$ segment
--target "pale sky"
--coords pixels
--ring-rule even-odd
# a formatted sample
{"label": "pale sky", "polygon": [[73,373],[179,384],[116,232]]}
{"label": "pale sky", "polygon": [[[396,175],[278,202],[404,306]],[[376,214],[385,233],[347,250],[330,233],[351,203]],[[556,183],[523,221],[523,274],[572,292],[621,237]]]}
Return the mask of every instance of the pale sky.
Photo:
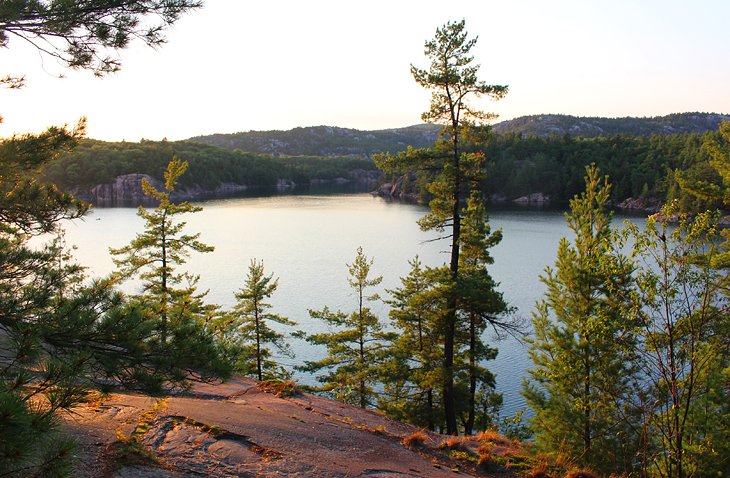
{"label": "pale sky", "polygon": [[51,124],[73,124],[82,116],[88,116],[88,137],[107,140],[182,139],[203,134],[327,125],[361,129],[386,129],[420,123],[420,113],[428,108],[429,96],[410,76],[409,64],[428,67],[422,46],[445,21],[465,19],[468,32],[480,38],[473,52],[481,67],[480,78],[488,83],[509,85],[509,96],[498,102],[484,101],[482,109],[500,114],[500,120],[531,114],[556,113],[583,116],[654,116],[691,111],[730,113],[730,0],[465,0],[439,1],[207,0],[204,8],[188,14],[167,33],[168,43],[158,50],[137,44],[121,53],[123,71],[100,79],[87,72],[68,71],[15,38],[0,54],[0,74],[26,74],[27,86],[20,91],[0,89],[0,137],[23,132],[39,132]]}

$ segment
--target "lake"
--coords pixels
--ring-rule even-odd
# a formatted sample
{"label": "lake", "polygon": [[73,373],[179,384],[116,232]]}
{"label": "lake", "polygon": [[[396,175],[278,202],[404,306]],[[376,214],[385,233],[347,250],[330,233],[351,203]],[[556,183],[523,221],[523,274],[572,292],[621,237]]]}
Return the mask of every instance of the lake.
{"label": "lake", "polygon": [[[212,200],[199,203],[205,210],[188,216],[186,232],[200,232],[202,241],[215,247],[214,253],[192,255],[186,269],[200,275],[200,290],[210,289],[207,300],[230,309],[235,302],[234,293],[242,287],[250,260],[254,258],[264,261],[266,272],[279,277],[279,287],[271,300],[274,311],[299,323],[298,328],[309,332],[322,330],[323,325],[309,317],[307,310],[328,307],[350,313],[357,305],[357,298],[348,286],[347,263],[352,263],[359,245],[368,257],[374,258],[373,274],[384,276],[378,291],[383,299],[388,297],[386,290],[396,288],[409,270],[408,261],[418,254],[425,265],[436,266],[448,261],[449,241],[434,241],[438,233],[421,231],[415,222],[428,211],[424,206],[392,202],[366,194],[338,194],[334,195],[293,195]],[[509,304],[516,307],[519,315],[529,318],[535,303],[546,290],[538,278],[547,265],[553,265],[560,237],[571,235],[561,211],[510,208],[489,211],[490,225],[503,230],[503,241],[491,251],[495,261],[490,270]],[[95,208],[86,218],[66,224],[66,242],[77,247],[76,256],[81,264],[88,266],[91,277],[105,275],[115,269],[107,248],[124,246],[144,227],[134,208]],[[524,401],[519,394],[525,371],[530,365],[525,346],[512,339],[495,342],[489,332],[485,340],[499,348],[498,357],[486,365],[497,374],[497,389],[504,394],[503,416],[508,416],[524,407]],[[302,341],[291,340],[296,358],[281,360],[288,367],[322,356],[325,352]],[[381,302],[370,306],[386,321],[388,307]],[[296,380],[312,383],[312,378],[299,375]],[[133,292],[137,284],[125,285],[127,292]]]}

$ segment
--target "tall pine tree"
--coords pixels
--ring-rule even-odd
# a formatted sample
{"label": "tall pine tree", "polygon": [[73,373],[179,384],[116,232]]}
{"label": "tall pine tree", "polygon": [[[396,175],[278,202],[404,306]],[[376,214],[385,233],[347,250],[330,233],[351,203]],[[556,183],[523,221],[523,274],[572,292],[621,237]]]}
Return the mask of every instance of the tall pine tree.
{"label": "tall pine tree", "polygon": [[[470,99],[487,96],[498,100],[508,93],[506,86],[488,84],[478,79],[479,65],[473,64],[474,57],[470,53],[478,38],[469,39],[463,21],[449,22],[437,30],[433,40],[425,42],[424,52],[431,62],[428,71],[411,65],[411,73],[418,84],[432,92],[429,110],[421,114],[424,121],[443,125],[443,140],[438,142],[433,150],[409,150],[396,156],[382,155],[375,158],[378,167],[387,171],[394,171],[400,168],[427,168],[437,175],[427,188],[433,197],[429,204],[431,212],[419,222],[423,230],[443,230],[448,227],[451,232],[449,236],[451,245],[449,267],[452,283],[459,283],[459,262],[462,213],[463,203],[478,180],[470,176],[474,165],[480,163],[481,156],[466,153],[463,146],[464,138],[482,129],[473,127],[496,116],[473,108],[469,103]],[[452,288],[446,303],[446,314],[444,318],[443,349],[443,374],[442,393],[447,434],[458,434],[456,399],[454,384],[455,377],[456,339],[458,324],[458,301],[456,290]]]}

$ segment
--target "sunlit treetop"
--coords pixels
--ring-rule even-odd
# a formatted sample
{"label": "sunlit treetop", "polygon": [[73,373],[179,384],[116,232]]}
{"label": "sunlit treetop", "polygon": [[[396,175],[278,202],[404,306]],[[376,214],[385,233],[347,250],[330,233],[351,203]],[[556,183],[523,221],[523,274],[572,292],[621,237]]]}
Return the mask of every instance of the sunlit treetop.
{"label": "sunlit treetop", "polygon": [[411,73],[416,81],[423,87],[432,91],[430,110],[422,114],[422,119],[427,122],[445,123],[454,127],[465,121],[484,121],[494,118],[494,114],[484,112],[471,108],[467,101],[468,96],[478,97],[485,95],[498,100],[507,95],[508,87],[500,85],[490,85],[478,79],[477,74],[481,65],[473,64],[474,57],[470,53],[479,37],[468,39],[468,33],[465,29],[465,19],[457,22],[449,22],[437,30],[434,39],[425,42],[424,54],[432,62],[428,71],[411,65]]}

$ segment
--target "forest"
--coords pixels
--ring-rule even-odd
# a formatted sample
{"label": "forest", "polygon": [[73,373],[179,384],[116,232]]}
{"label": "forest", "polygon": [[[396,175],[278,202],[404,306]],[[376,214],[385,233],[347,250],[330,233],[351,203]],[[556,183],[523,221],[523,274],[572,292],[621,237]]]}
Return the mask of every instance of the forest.
{"label": "forest", "polygon": [[[480,187],[491,202],[509,201],[537,192],[548,195],[553,203],[566,205],[573,196],[582,190],[585,165],[597,164],[612,180],[611,204],[618,205],[630,198],[639,200],[645,208],[657,210],[661,204],[677,199],[684,210],[695,212],[720,207],[722,203],[686,193],[683,184],[699,181],[720,185],[721,177],[712,166],[708,146],[719,139],[719,132],[608,136],[592,138],[573,138],[568,135],[543,137],[489,132],[465,146],[471,151],[481,151],[486,159],[486,173]],[[274,186],[281,178],[304,186],[314,180],[332,181],[338,178],[362,182],[375,188],[376,181],[393,180],[397,177],[383,177],[372,159],[353,156],[278,156],[234,150],[188,141],[149,141],[112,143],[85,139],[73,151],[59,156],[44,167],[42,177],[67,191],[82,191],[114,180],[117,176],[142,172],[160,180],[172,154],[189,163],[189,173],[180,179],[182,188],[197,186],[211,190],[225,183],[253,186]],[[413,170],[415,180],[405,185],[403,193],[416,192],[425,204],[430,198],[427,185],[431,178],[429,171]]]}
{"label": "forest", "polygon": [[[494,136],[478,122],[490,115],[467,106],[470,98],[502,99],[510,88],[481,81],[469,52],[475,44],[462,21],[445,23],[425,45],[427,68],[410,67],[415,82],[431,91],[431,105],[421,119],[442,127],[442,137],[430,146],[376,154],[372,160],[344,158],[271,158],[236,151],[221,155],[215,147],[191,143],[148,142],[107,144],[85,140],[85,122],[1,140],[0,150],[0,476],[73,476],[74,442],[65,434],[58,418],[89,398],[91,389],[107,393],[119,387],[162,395],[186,388],[192,381],[219,381],[238,373],[296,391],[290,372],[276,362],[274,351],[287,354],[290,334],[326,348],[327,356],[301,366],[320,382],[312,391],[450,436],[445,446],[478,464],[482,473],[501,471],[527,477],[578,476],[723,477],[730,461],[730,346],[730,276],[730,231],[719,226],[730,206],[730,122],[723,123],[717,133],[585,139]],[[418,222],[422,229],[436,231],[449,246],[447,262],[427,268],[415,256],[401,285],[382,298],[371,292],[383,279],[370,271],[374,261],[360,247],[347,267],[355,304],[351,310],[309,310],[311,317],[329,325],[331,333],[306,333],[267,304],[277,288],[277,278],[254,259],[231,311],[207,302],[197,276],[183,271],[189,256],[214,252],[181,218],[202,208],[170,196],[187,182],[268,181],[282,173],[311,178],[375,165],[388,177],[414,173],[430,209]],[[491,248],[503,240],[501,231],[491,229],[485,209],[489,194],[515,194],[537,187],[570,202],[566,220],[572,234],[560,242],[555,263],[538,278],[548,288],[527,325],[516,318],[490,274]],[[134,9],[112,2],[89,10],[71,2],[3,5],[2,36],[8,25],[32,35],[58,35],[71,40],[71,49],[56,50],[55,59],[102,74],[116,70],[117,60],[96,54],[103,48],[122,49],[131,34],[157,46],[161,27],[146,32],[137,17],[156,12],[171,23],[198,3],[181,0],[173,2],[132,2]],[[137,209],[144,226],[128,244],[110,251],[116,268],[108,277],[89,278],[63,242],[61,223],[84,215],[90,206],[64,190],[139,168],[162,180],[162,188],[143,180],[142,188],[157,206]],[[522,391],[530,409],[513,417],[498,418],[501,398],[488,364],[497,351],[485,338],[485,330],[526,340],[533,365]],[[523,440],[532,452],[528,463],[495,454],[486,445],[474,456],[458,449],[459,436],[502,432],[507,440]],[[629,193],[664,203],[659,213],[648,217],[644,228],[613,226],[609,206]],[[377,317],[368,305],[377,300],[388,301],[389,317]],[[142,284],[135,293],[120,293],[119,285],[133,279]],[[8,77],[0,81],[16,87],[21,79]]]}
{"label": "forest", "polygon": [[168,162],[173,154],[190,164],[189,173],[180,180],[181,187],[198,186],[211,190],[224,183],[233,183],[252,186],[275,186],[279,178],[307,185],[312,179],[333,180],[339,177],[350,178],[359,174],[376,173],[374,162],[367,159],[348,157],[293,156],[275,156],[231,150],[189,141],[172,142],[143,140],[139,142],[121,142],[115,143],[84,139],[74,150],[48,163],[43,170],[43,178],[66,190],[77,190],[111,182],[118,176],[133,173],[141,173],[162,180]]}

